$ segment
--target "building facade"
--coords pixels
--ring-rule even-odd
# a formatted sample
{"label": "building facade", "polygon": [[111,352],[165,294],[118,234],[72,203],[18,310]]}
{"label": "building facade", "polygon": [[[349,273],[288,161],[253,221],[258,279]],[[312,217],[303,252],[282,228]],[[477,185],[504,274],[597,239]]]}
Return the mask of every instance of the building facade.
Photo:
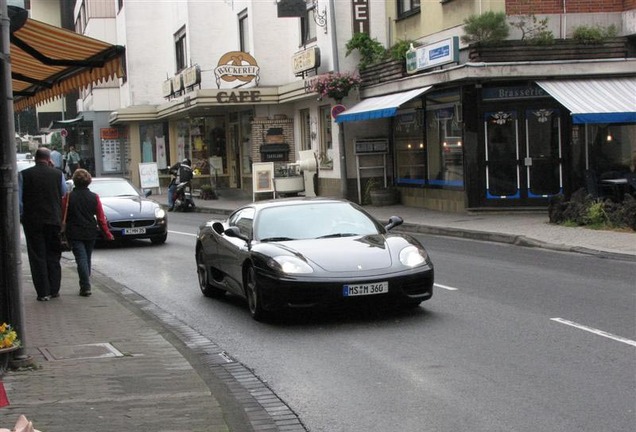
{"label": "building facade", "polygon": [[[331,0],[128,2],[121,0],[84,0],[75,2],[76,30],[126,47],[126,78],[117,83],[104,83],[84,91],[78,104],[82,120],[91,119],[96,172],[100,175],[124,175],[140,185],[140,164],[156,165],[162,188],[169,182],[168,166],[187,157],[193,161],[197,185],[209,184],[218,189],[233,188],[254,193],[256,164],[273,162],[280,191],[344,197],[366,204],[371,184],[395,185],[402,204],[458,212],[474,209],[509,208],[545,208],[553,195],[569,194],[584,186],[588,170],[600,175],[633,169],[636,140],[634,109],[628,106],[625,115],[601,115],[620,103],[621,89],[632,88],[636,73],[633,37],[636,32],[636,3],[630,0],[591,3],[571,0],[565,2],[498,0],[423,2],[415,0]],[[361,70],[362,86],[342,99],[320,98],[312,89],[312,82],[333,72],[359,72],[359,52],[347,53],[346,43],[358,32],[366,33],[387,48],[403,40],[414,43],[407,59],[397,66],[386,64]],[[543,29],[555,35],[554,47],[541,47],[539,57],[519,56],[530,53],[529,45],[516,45],[530,27],[512,25],[508,45],[499,51],[461,41],[465,18],[491,11],[506,13],[509,23],[546,19]],[[562,39],[570,42],[575,29],[583,25],[617,29],[613,49],[572,46],[558,50]],[[572,95],[596,95],[579,113],[573,105]],[[316,173],[298,180],[298,168]]]}

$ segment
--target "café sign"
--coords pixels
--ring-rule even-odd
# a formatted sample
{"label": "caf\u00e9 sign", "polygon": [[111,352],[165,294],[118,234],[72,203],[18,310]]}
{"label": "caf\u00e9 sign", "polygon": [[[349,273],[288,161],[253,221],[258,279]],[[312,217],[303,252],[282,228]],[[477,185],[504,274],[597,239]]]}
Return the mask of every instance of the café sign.
{"label": "caf\u00e9 sign", "polygon": [[450,63],[459,62],[459,38],[455,36],[435,43],[411,49],[407,51],[406,58],[407,73],[413,73]]}

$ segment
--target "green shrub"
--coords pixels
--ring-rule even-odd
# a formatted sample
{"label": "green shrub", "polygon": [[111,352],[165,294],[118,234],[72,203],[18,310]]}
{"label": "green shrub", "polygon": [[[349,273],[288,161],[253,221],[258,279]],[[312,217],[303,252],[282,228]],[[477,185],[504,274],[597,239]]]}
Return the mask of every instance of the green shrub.
{"label": "green shrub", "polygon": [[588,44],[601,43],[610,38],[617,37],[618,31],[615,25],[610,25],[609,27],[589,26],[582,25],[575,28],[571,37],[578,42]]}
{"label": "green shrub", "polygon": [[509,26],[506,20],[506,14],[503,12],[495,12],[489,11],[479,15],[473,15],[465,19],[463,29],[465,34],[461,36],[461,41],[468,44],[477,42],[490,43],[499,42],[506,39],[509,34]]}
{"label": "green shrub", "polygon": [[583,188],[573,193],[568,202],[562,195],[553,197],[548,204],[549,222],[566,226],[585,226],[598,229],[630,229],[636,231],[636,199],[628,193],[620,203],[609,200],[600,201],[591,197]]}
{"label": "green shrub", "polygon": [[356,49],[360,55],[359,69],[364,69],[368,66],[386,59],[388,55],[387,51],[381,43],[374,38],[372,39],[367,33],[355,33],[345,46],[347,50],[345,55],[348,56]]}
{"label": "green shrub", "polygon": [[412,44],[415,48],[421,44],[412,40],[398,40],[395,44],[390,47],[388,51],[391,59],[396,60],[406,60],[406,55]]}
{"label": "green shrub", "polygon": [[517,17],[516,20],[510,21],[510,25],[521,30],[521,40],[526,40],[537,45],[549,45],[554,43],[554,36],[547,26],[549,18],[538,19],[534,14],[522,15]]}

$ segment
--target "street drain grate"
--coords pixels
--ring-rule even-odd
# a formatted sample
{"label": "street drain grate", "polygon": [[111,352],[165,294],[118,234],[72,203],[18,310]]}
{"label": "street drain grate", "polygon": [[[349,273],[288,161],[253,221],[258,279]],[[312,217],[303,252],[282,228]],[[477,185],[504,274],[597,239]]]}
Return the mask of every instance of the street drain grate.
{"label": "street drain grate", "polygon": [[49,361],[77,359],[102,358],[122,357],[125,356],[109,343],[96,343],[92,344],[88,344],[69,346],[42,347],[38,349],[45,357]]}

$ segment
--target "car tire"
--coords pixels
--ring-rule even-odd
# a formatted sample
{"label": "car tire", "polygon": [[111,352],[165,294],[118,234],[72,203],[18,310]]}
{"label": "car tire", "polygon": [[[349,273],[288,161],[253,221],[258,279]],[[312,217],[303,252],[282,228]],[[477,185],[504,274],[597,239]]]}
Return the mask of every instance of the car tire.
{"label": "car tire", "polygon": [[224,296],[225,292],[224,290],[213,286],[209,283],[209,274],[207,266],[204,263],[202,250],[198,250],[196,257],[197,271],[198,280],[201,291],[205,297],[212,298],[219,298]]}
{"label": "car tire", "polygon": [[163,244],[166,242],[167,238],[167,233],[157,237],[152,237],[151,240],[152,244]]}
{"label": "car tire", "polygon": [[253,319],[257,321],[264,321],[267,317],[267,312],[263,309],[262,304],[261,296],[257,281],[256,269],[250,264],[245,271],[244,281],[245,293],[247,300],[250,313]]}

